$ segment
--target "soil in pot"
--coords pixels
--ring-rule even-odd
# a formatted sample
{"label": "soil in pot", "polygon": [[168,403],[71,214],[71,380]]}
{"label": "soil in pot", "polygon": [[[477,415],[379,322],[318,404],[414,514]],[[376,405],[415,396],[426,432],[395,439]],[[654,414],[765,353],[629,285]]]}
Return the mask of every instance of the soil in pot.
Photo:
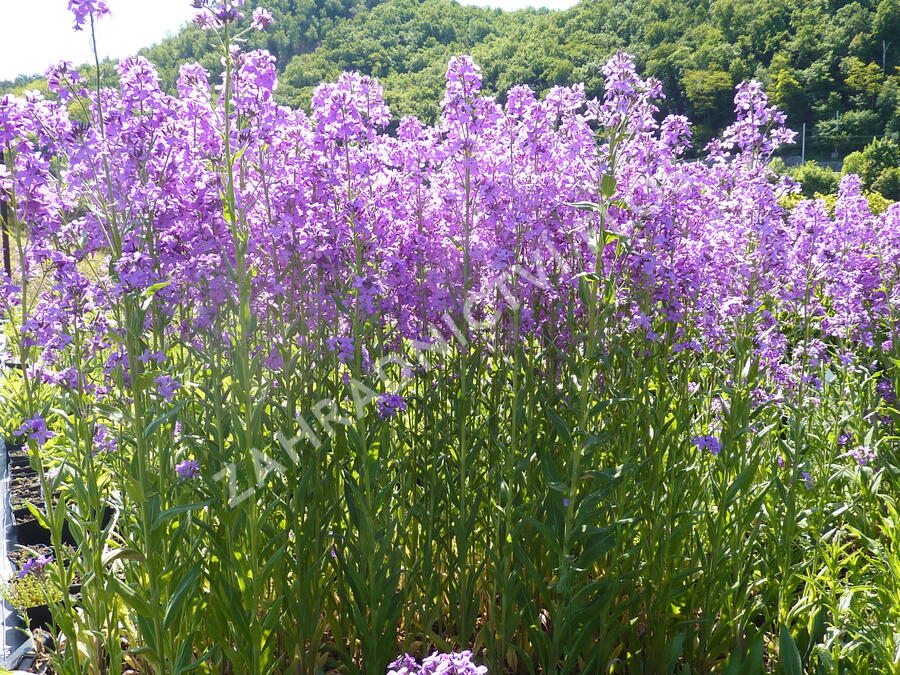
{"label": "soil in pot", "polygon": [[44,508],[44,502],[39,478],[30,466],[10,466],[9,484],[10,496],[15,528],[18,542],[25,545],[30,545],[50,544],[49,532],[42,527],[26,504],[30,503],[40,510]]}
{"label": "soil in pot", "polygon": [[[29,502],[43,512],[45,504],[40,479],[37,473],[31,467],[27,448],[20,446],[12,446],[13,450],[8,446],[10,497],[18,543],[31,547],[50,544],[50,532],[40,524],[27,506]],[[67,520],[61,533],[63,545],[75,546],[76,542]],[[100,527],[105,527],[115,515],[115,510],[110,507],[105,507]]]}
{"label": "soil in pot", "polygon": [[28,456],[27,449],[21,444],[7,442],[5,444],[8,464],[11,466],[27,466],[31,464]]}

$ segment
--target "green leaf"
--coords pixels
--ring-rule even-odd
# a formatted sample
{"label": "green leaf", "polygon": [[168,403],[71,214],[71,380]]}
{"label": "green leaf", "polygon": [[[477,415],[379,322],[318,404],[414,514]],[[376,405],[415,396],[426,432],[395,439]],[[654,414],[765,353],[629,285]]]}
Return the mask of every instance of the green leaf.
{"label": "green leaf", "polygon": [[132,548],[120,548],[108,552],[104,555],[102,561],[104,566],[107,566],[117,560],[130,560],[144,562],[145,558],[141,552]]}
{"label": "green leaf", "polygon": [[679,657],[681,656],[686,635],[685,631],[681,631],[672,642],[670,649],[669,664],[669,673],[673,673]]}
{"label": "green leaf", "polygon": [[572,439],[570,431],[564,421],[552,410],[548,408],[547,414],[557,433],[561,441],[567,445],[571,445]]}
{"label": "green leaf", "polygon": [[781,662],[785,675],[803,675],[802,664],[798,648],[788,628],[783,624],[780,630],[779,647]]}
{"label": "green leaf", "polygon": [[151,616],[151,610],[147,601],[137,592],[127,585],[115,575],[109,575],[107,583],[111,585],[113,589],[123,600],[128,606],[138,614],[147,617]]}
{"label": "green leaf", "polygon": [[577,209],[587,211],[598,212],[601,210],[601,206],[599,204],[592,202],[583,201],[579,202],[567,202],[566,205]]}
{"label": "green leaf", "polygon": [[617,185],[615,176],[611,174],[604,174],[601,179],[600,191],[602,196],[607,199],[611,198],[615,193]]}
{"label": "green leaf", "polygon": [[161,512],[154,520],[151,525],[151,531],[154,531],[158,528],[165,522],[176,515],[204,508],[212,503],[212,500],[207,500],[203,502],[184,505],[171,508]]}
{"label": "green leaf", "polygon": [[166,608],[163,620],[163,628],[168,629],[178,619],[182,608],[187,600],[191,597],[196,587],[200,574],[202,562],[197,562],[190,569],[172,595]]}
{"label": "green leaf", "polygon": [[49,530],[51,529],[43,511],[31,502],[26,500],[25,505],[31,514],[37,521],[42,528]]}
{"label": "green leaf", "polygon": [[152,302],[157,292],[170,284],[172,280],[166,280],[166,281],[158,283],[144,289],[141,293],[142,300],[141,305],[141,310],[146,311]]}
{"label": "green leaf", "polygon": [[159,428],[166,422],[174,417],[185,405],[187,401],[181,401],[168,411],[155,419],[148,424],[145,430],[144,435],[145,439],[151,437],[155,431]]}

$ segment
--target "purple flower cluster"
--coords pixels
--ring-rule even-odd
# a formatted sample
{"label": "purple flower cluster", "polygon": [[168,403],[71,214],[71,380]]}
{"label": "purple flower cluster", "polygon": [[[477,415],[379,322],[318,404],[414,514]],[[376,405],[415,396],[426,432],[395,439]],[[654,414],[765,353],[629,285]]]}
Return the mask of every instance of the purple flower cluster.
{"label": "purple flower cluster", "polygon": [[404,397],[398,394],[390,393],[379,395],[376,401],[377,414],[380,419],[389,419],[406,410],[406,401]]}
{"label": "purple flower cluster", "polygon": [[47,426],[46,421],[41,415],[36,415],[23,423],[20,428],[15,431],[15,435],[20,436],[27,435],[29,439],[34,441],[40,446],[46,444],[49,439],[55,436],[54,432],[50,431]]}
{"label": "purple flower cluster", "polygon": [[74,23],[73,28],[77,31],[82,30],[85,23],[91,17],[97,18],[110,13],[105,0],[68,0],[68,8],[74,17]]}
{"label": "purple flower cluster", "polygon": [[696,445],[699,450],[707,450],[714,456],[718,455],[722,449],[722,445],[720,440],[718,437],[710,435],[703,435],[692,439],[693,444]]}
{"label": "purple flower cluster", "polygon": [[267,10],[261,7],[255,9],[252,14],[252,27],[257,30],[263,30],[272,25],[274,19],[271,13]]}
{"label": "purple flower cluster", "polygon": [[874,451],[870,446],[864,445],[860,445],[850,450],[848,454],[851,457],[861,466],[868,465],[876,459],[876,455]]}
{"label": "purple flower cluster", "polygon": [[[590,245],[591,217],[566,204],[593,199],[606,158],[595,150],[593,124],[626,124],[629,133],[619,152],[615,194],[629,207],[612,209],[608,228],[633,242],[627,259],[617,259],[612,244],[601,253],[623,276],[619,318],[624,328],[657,337],[670,325],[676,338],[673,351],[722,348],[741,317],[754,313],[761,357],[788,384],[792,376],[784,317],[751,298],[767,295],[789,310],[808,298],[808,311],[824,333],[872,344],[889,336],[889,317],[900,296],[886,276],[900,257],[898,207],[877,218],[869,213],[853,177],[845,179],[834,217],[818,202],[805,202],[787,215],[777,202],[783,191],[764,161],[789,136],[757,84],[742,85],[736,97],[738,120],[712,148],[709,163],[679,161],[691,128],[683,118],[655,119],[659,83],[639,79],[628,56],[616,55],[607,67],[608,92],[604,101],[586,101],[582,86],[553,88],[542,101],[524,86],[510,90],[505,107],[480,93],[480,70],[467,56],[451,60],[442,118],[431,128],[411,117],[399,121],[396,134],[385,133],[390,117],[378,83],[352,72],[315,90],[312,118],[274,103],[275,69],[271,55],[257,51],[236,55],[232,86],[241,151],[253,170],[241,184],[237,197],[248,225],[250,263],[255,267],[253,306],[261,325],[288,320],[313,331],[320,326],[348,325],[342,306],[417,340],[448,329],[447,317],[469,313],[511,326],[511,308],[502,290],[516,281],[520,330],[566,341],[565,310],[578,301],[577,280],[595,254]],[[165,312],[192,312],[186,331],[209,327],[235,287],[228,273],[233,241],[221,214],[220,180],[209,162],[222,151],[221,110],[210,104],[208,75],[198,66],[183,66],[176,98],[163,93],[152,65],[139,56],[119,64],[120,91],[103,90],[105,135],[94,126],[78,129],[63,106],[38,97],[0,100],[0,136],[17,147],[12,178],[22,218],[36,226],[29,254],[36,264],[53,259],[57,284],[41,301],[28,327],[28,338],[54,353],[67,346],[72,310],[79,301],[103,310],[110,299],[160,283],[163,269],[169,284],[157,294]],[[68,218],[102,178],[92,157],[114,156],[109,184],[122,206],[121,220],[140,224],[128,233],[115,263],[112,294],[82,276],[74,263],[106,246],[111,225],[99,208]],[[60,177],[49,171],[48,150],[66,167]],[[340,357],[348,358],[351,338],[339,338]],[[159,241],[151,256],[144,244],[150,231]],[[106,322],[103,311],[79,321]],[[649,291],[652,307],[636,299]]]}
{"label": "purple flower cluster", "polygon": [[878,383],[876,387],[877,392],[887,404],[894,404],[897,400],[897,395],[892,382],[886,378],[882,378]]}
{"label": "purple flower cluster", "polygon": [[[219,2],[215,0],[194,0],[192,5],[195,9],[199,10],[194,20],[202,29],[219,29],[245,16],[238,8],[244,5],[244,0],[226,0]],[[254,25],[258,21],[254,12]]]}
{"label": "purple flower cluster", "polygon": [[386,675],[486,675],[488,671],[487,667],[476,665],[472,660],[472,652],[467,650],[462,652],[443,653],[435,652],[425,658],[420,666],[413,657],[407,654],[389,665]]}
{"label": "purple flower cluster", "polygon": [[95,429],[93,438],[94,448],[95,452],[111,453],[118,449],[118,441],[107,426],[103,424],[98,424]]}
{"label": "purple flower cluster", "polygon": [[23,578],[27,576],[40,576],[43,572],[45,567],[53,561],[53,558],[45,555],[41,555],[37,557],[31,558],[24,563],[18,574],[18,578]]}
{"label": "purple flower cluster", "polygon": [[198,477],[200,474],[200,465],[196,460],[186,459],[179,463],[175,467],[175,472],[179,479],[184,480],[189,480]]}
{"label": "purple flower cluster", "polygon": [[165,401],[170,402],[174,399],[175,395],[180,387],[179,383],[174,380],[170,375],[162,375],[154,379],[154,381],[157,386],[157,392]]}
{"label": "purple flower cluster", "polygon": [[[101,400],[159,364],[166,354],[147,351],[135,365],[125,352],[118,305],[125,296],[154,304],[144,328],[198,350],[229,335],[228,314],[237,296],[236,245],[250,274],[249,303],[264,368],[279,372],[295,346],[318,359],[332,352],[347,366],[360,354],[363,370],[414,341],[491,342],[494,349],[528,338],[562,349],[578,338],[577,320],[589,313],[579,284],[596,268],[616,277],[610,320],[616,329],[662,343],[673,355],[728,350],[737,331],[755,335],[755,349],[775,392],[821,388],[808,369],[836,360],[834,342],[879,353],[892,348],[900,322],[900,204],[874,216],[855,176],[845,176],[833,210],[822,201],[804,201],[788,212],[780,200],[795,188],[768,169],[770,156],[793,137],[757,82],[743,83],[735,93],[735,122],[709,146],[704,162],[684,161],[692,128],[683,116],[659,116],[660,82],[639,77],[631,56],[619,52],[605,65],[606,93],[599,99],[587,99],[583,86],[554,87],[541,98],[524,85],[510,89],[504,102],[483,94],[480,68],[468,55],[451,58],[440,118],[431,126],[411,116],[393,121],[377,80],[352,72],[314,90],[311,114],[277,105],[275,59],[266,51],[233,52],[229,110],[224,109],[224,80],[215,86],[199,64],[182,66],[175,96],[163,92],[155,67],[142,56],[118,64],[119,87],[88,94],[71,66],[58,67],[51,78],[54,91],[84,97],[92,118],[87,125],[71,118],[65,95],[54,101],[36,93],[0,97],[0,146],[10,148],[8,165],[0,164],[0,181],[16,195],[17,218],[30,226],[23,264],[26,276],[47,275],[43,291],[22,321],[21,338],[61,387],[82,388]],[[231,147],[242,166],[234,197],[241,232],[235,232],[224,209],[222,163],[226,119]],[[236,20],[243,2],[199,0],[194,4],[213,28]],[[602,224],[607,238],[600,242],[597,212],[572,205],[594,202],[605,189],[614,200]],[[21,287],[1,278],[0,314],[21,307]],[[179,391],[178,373],[154,376],[158,398],[171,402]],[[76,336],[89,375],[72,380],[65,366]],[[110,255],[109,275],[88,279],[80,262]],[[377,415],[391,418],[407,405],[394,393],[377,401]],[[106,12],[103,2],[73,2],[76,18]],[[20,429],[42,444],[52,434],[35,419]],[[715,455],[721,450],[720,440],[704,435],[693,442]],[[795,344],[801,316],[814,339]],[[360,325],[376,328],[377,345],[354,330]],[[252,23],[262,29],[272,17],[257,8]],[[618,140],[597,145],[600,125]],[[304,335],[294,345],[265,338]],[[883,382],[878,391],[887,402],[896,394]]]}

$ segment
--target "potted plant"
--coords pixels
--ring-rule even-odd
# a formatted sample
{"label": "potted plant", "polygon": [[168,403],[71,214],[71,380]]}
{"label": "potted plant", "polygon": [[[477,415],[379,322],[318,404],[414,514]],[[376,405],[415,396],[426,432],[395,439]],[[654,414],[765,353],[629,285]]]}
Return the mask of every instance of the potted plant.
{"label": "potted plant", "polygon": [[9,486],[10,499],[16,534],[17,543],[28,545],[50,545],[49,533],[41,524],[29,505],[40,512],[44,507],[44,499],[39,476],[31,466],[26,448],[19,446],[11,451],[10,446],[7,447]]}
{"label": "potted plant", "polygon": [[[51,542],[50,532],[46,527],[40,516],[45,511],[45,497],[39,475],[31,466],[27,447],[19,446],[11,453],[7,445],[9,492],[17,544],[28,546],[49,546]],[[71,546],[76,545],[76,538],[68,518],[63,522],[62,543]],[[115,510],[108,506],[103,510],[101,526],[105,527],[115,515]]]}
{"label": "potted plant", "polygon": [[48,625],[51,621],[50,604],[62,601],[62,591],[51,579],[46,570],[47,565],[53,561],[52,556],[40,555],[29,559],[23,564],[17,575],[5,583],[2,588],[2,595],[10,605],[22,614],[30,631]]}
{"label": "potted plant", "polygon": [[7,461],[10,468],[19,467],[30,466],[30,461],[27,449],[22,443],[16,443],[6,440],[5,443],[5,448],[7,456]]}

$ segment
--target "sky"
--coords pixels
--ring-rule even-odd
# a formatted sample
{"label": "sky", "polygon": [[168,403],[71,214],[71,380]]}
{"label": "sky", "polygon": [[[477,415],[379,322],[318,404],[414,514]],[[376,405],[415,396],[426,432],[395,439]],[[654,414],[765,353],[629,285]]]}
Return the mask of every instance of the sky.
{"label": "sky", "polygon": [[[10,80],[21,74],[42,74],[50,64],[65,60],[77,65],[92,61],[89,33],[72,31],[72,15],[66,10],[67,0],[0,0],[0,80]],[[106,0],[113,14],[103,19],[98,28],[98,50],[101,56],[117,59],[130,55],[141,48],[158,42],[168,35],[176,32],[195,15],[190,0]],[[509,10],[529,6],[542,6],[554,9],[561,9],[574,5],[577,0],[463,0],[465,4],[498,7]]]}

